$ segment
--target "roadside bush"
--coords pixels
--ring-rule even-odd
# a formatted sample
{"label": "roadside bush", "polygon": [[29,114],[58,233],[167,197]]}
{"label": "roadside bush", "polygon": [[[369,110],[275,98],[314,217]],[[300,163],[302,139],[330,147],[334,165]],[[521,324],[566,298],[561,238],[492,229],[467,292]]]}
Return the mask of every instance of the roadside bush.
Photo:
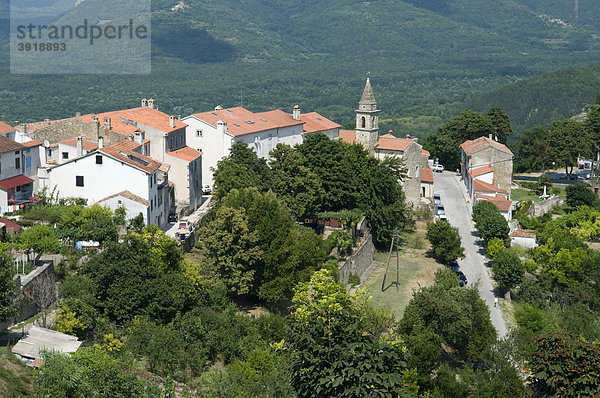
{"label": "roadside bush", "polygon": [[566,189],[566,199],[567,205],[571,207],[586,206],[592,207],[597,205],[598,201],[598,197],[594,193],[587,184],[580,182],[569,185]]}
{"label": "roadside bush", "polygon": [[488,244],[486,250],[486,256],[492,260],[496,259],[495,258],[502,250],[506,250],[506,246],[504,241],[498,238],[492,238]]}
{"label": "roadside bush", "polygon": [[349,276],[348,280],[348,284],[353,287],[356,286],[360,285],[361,281],[360,275],[352,273]]}
{"label": "roadside bush", "polygon": [[441,263],[446,264],[453,260],[464,257],[464,249],[461,245],[461,239],[457,228],[452,226],[447,222],[438,220],[434,223],[429,223],[427,226],[427,231],[426,236],[432,246],[431,250],[433,257]]}

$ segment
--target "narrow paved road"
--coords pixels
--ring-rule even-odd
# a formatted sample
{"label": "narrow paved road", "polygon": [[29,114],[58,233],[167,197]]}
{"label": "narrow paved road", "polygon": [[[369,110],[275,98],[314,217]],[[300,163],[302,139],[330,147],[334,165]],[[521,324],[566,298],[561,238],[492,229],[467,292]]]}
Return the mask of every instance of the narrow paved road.
{"label": "narrow paved road", "polygon": [[479,237],[477,235],[472,221],[470,207],[467,203],[467,196],[465,186],[454,173],[445,173],[434,173],[434,192],[440,194],[442,203],[445,208],[446,215],[451,225],[458,228],[465,251],[465,258],[459,261],[460,268],[466,276],[469,286],[477,284],[480,295],[487,304],[490,310],[492,323],[498,332],[498,337],[503,338],[507,332],[506,324],[503,318],[501,308],[494,308],[494,295],[490,269],[485,265],[486,261]]}

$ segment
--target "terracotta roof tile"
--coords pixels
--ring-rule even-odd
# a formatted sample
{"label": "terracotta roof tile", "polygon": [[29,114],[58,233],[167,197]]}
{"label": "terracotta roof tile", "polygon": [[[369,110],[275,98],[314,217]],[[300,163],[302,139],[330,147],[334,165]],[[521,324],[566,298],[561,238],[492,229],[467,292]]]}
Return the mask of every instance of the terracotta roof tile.
{"label": "terracotta roof tile", "polygon": [[30,148],[43,145],[43,143],[37,140],[32,140],[27,142],[21,143],[21,144],[26,147]]}
{"label": "terracotta roof tile", "polygon": [[418,140],[414,138],[398,138],[389,133],[378,138],[378,142],[375,148],[376,150],[380,150],[405,151],[412,143]]}
{"label": "terracotta roof tile", "polygon": [[[111,146],[100,149],[98,151],[117,159],[142,170],[149,174],[156,172],[161,167],[161,163],[149,157],[142,155],[127,147],[123,142],[132,142],[134,141],[124,140]],[[139,147],[140,144],[135,143]]]}
{"label": "terracotta roof tile", "polygon": [[423,168],[425,169],[421,169],[421,182],[429,183],[433,183],[434,182],[434,178],[433,171],[431,168]]}
{"label": "terracotta roof tile", "polygon": [[104,127],[104,117],[110,117],[111,121],[111,130],[122,134],[133,135],[136,130],[142,130],[144,126],[137,125],[144,125],[169,133],[186,127],[188,125],[175,118],[174,124],[175,128],[170,128],[170,116],[156,109],[145,107],[134,108],[115,111],[111,111],[97,114],[90,114],[77,117],[79,119],[91,124],[93,116],[97,116],[102,131]]}
{"label": "terracotta roof tile", "polygon": [[356,141],[356,131],[352,130],[344,130],[340,129],[339,132],[339,136],[340,140],[349,144],[354,144]]}
{"label": "terracotta roof tile", "polygon": [[[91,151],[95,150],[98,148],[98,144],[94,142],[90,141],[84,139],[83,141],[82,139],[82,146],[84,150]],[[59,143],[70,146],[75,147],[77,146],[77,140],[76,138],[74,139],[69,139],[61,141]]]}
{"label": "terracotta roof tile", "polygon": [[202,155],[202,152],[196,150],[187,146],[180,149],[174,151],[168,152],[166,153],[169,155],[190,162],[194,161]]}
{"label": "terracotta roof tile", "polygon": [[0,136],[0,153],[4,153],[8,152],[21,150],[25,148],[22,144],[16,142],[4,136]]}
{"label": "terracotta roof tile", "polygon": [[488,165],[480,167],[469,170],[469,174],[473,177],[475,177],[486,174],[491,173],[494,171],[491,165]]}
{"label": "terracotta roof tile", "polygon": [[421,153],[423,154],[421,155],[426,155],[428,157],[430,156],[430,152],[424,149],[422,149]]}
{"label": "terracotta roof tile", "polygon": [[534,238],[536,238],[536,236],[535,231],[530,230],[516,229],[509,235],[512,237]]}
{"label": "terracotta roof tile", "polygon": [[121,196],[128,199],[136,202],[146,206],[146,207],[150,206],[150,201],[149,201],[134,194],[127,190],[120,192],[109,196],[98,201],[98,203],[100,203],[116,197]]}
{"label": "terracotta roof tile", "polygon": [[20,225],[15,223],[4,218],[0,217],[0,223],[4,224],[4,225],[7,229],[11,229],[15,232],[17,232],[23,227]]}
{"label": "terracotta roof tile", "polygon": [[463,150],[469,155],[476,153],[489,147],[492,147],[508,154],[513,155],[511,151],[504,145],[488,137],[480,137],[474,140],[470,140],[466,141],[460,145]]}
{"label": "terracotta roof tile", "polygon": [[219,119],[227,124],[227,130],[231,135],[236,136],[285,127],[304,124],[303,122],[295,120],[291,115],[280,110],[276,110],[262,113],[254,113],[242,107],[237,107],[233,108],[193,114],[192,116],[209,124],[216,128]]}
{"label": "terracotta roof tile", "polygon": [[35,182],[34,181],[34,180],[21,174],[21,175],[16,176],[2,180],[0,180],[0,188],[7,190],[13,188],[24,185]]}
{"label": "terracotta roof tile", "polygon": [[15,128],[5,123],[0,121],[0,134],[4,134],[12,132],[16,130]]}
{"label": "terracotta roof tile", "polygon": [[342,126],[334,122],[315,112],[310,112],[312,113],[301,114],[300,118],[303,123],[304,121],[304,133],[308,134],[311,133],[321,132],[329,130],[342,128],[340,127]]}
{"label": "terracotta roof tile", "polygon": [[498,188],[493,185],[480,180],[475,179],[474,182],[474,191],[486,192],[503,193],[507,194],[508,192],[499,188]]}

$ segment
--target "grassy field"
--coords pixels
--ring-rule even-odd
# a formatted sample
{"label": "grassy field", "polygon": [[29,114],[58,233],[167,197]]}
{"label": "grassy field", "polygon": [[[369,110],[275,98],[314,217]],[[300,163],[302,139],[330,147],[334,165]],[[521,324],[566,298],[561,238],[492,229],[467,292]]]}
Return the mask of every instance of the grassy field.
{"label": "grassy field", "polygon": [[0,352],[0,397],[27,397],[34,396],[33,391],[33,371],[24,364],[12,354],[2,349]]}
{"label": "grassy field", "polygon": [[399,255],[399,283],[398,290],[396,290],[396,261],[392,257],[386,282],[382,292],[382,283],[384,278],[388,256],[388,252],[375,252],[374,259],[380,264],[362,287],[373,297],[371,302],[378,307],[387,308],[393,313],[396,319],[400,319],[406,306],[412,297],[413,291],[421,287],[433,285],[435,271],[443,266],[431,258],[427,257],[426,252],[429,248],[429,244],[424,238],[425,223],[418,223],[417,231],[405,237],[403,248],[401,247]]}
{"label": "grassy field", "polygon": [[537,195],[533,192],[529,190],[521,188],[517,189],[512,189],[511,192],[511,199],[514,201],[528,201],[526,200],[538,201],[540,200],[538,195]]}

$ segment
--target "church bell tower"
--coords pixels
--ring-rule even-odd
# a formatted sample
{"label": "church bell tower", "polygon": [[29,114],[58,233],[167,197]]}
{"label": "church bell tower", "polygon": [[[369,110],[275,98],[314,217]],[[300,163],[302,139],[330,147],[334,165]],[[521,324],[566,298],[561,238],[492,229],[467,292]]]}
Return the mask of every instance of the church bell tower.
{"label": "church bell tower", "polygon": [[372,155],[374,154],[374,150],[378,140],[378,115],[380,111],[377,109],[377,105],[370,82],[368,77],[366,83],[359,105],[358,110],[356,110],[356,142],[362,144],[368,152]]}

